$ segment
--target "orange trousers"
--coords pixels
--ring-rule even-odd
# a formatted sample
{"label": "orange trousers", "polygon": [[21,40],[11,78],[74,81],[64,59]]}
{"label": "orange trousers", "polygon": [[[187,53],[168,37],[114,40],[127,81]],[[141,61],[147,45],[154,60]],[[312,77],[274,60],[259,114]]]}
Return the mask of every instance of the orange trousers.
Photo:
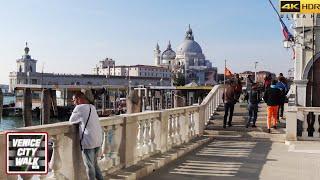
{"label": "orange trousers", "polygon": [[274,120],[272,121],[273,125],[273,126],[277,126],[278,118],[278,105],[276,106],[268,106],[267,109],[267,126],[269,130],[271,125],[271,120]]}

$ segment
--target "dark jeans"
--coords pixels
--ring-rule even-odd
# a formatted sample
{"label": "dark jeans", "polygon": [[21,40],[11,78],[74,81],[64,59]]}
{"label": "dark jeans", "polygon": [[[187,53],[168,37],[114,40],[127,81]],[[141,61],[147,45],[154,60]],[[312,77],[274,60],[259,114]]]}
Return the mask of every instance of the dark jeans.
{"label": "dark jeans", "polygon": [[226,125],[229,111],[230,111],[229,119],[228,124],[231,124],[233,115],[234,107],[235,104],[233,103],[225,103],[224,106],[225,113],[224,116],[224,125]]}
{"label": "dark jeans", "polygon": [[284,103],[283,103],[279,105],[278,114],[278,120],[279,118],[279,117],[283,117],[284,109]]}
{"label": "dark jeans", "polygon": [[252,120],[253,124],[254,126],[255,124],[257,119],[258,105],[259,104],[250,104],[250,102],[248,106],[249,114],[249,118],[247,124],[248,126]]}

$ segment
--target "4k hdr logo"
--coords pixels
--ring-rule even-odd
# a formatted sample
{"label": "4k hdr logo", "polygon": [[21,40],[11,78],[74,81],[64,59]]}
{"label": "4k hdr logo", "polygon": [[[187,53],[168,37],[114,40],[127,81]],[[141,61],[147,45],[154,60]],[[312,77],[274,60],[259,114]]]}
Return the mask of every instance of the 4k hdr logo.
{"label": "4k hdr logo", "polygon": [[301,13],[305,14],[310,13],[320,13],[320,0],[300,0],[296,1],[290,0],[283,1],[285,0],[280,0],[280,12],[285,13]]}

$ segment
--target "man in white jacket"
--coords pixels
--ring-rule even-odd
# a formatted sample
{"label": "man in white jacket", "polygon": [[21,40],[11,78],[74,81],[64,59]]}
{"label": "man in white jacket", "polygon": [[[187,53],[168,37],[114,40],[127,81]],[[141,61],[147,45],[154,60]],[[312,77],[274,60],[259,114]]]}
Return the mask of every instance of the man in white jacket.
{"label": "man in white jacket", "polygon": [[78,92],[73,95],[73,101],[74,105],[76,105],[69,120],[70,124],[79,124],[80,146],[81,147],[83,160],[85,163],[88,179],[92,180],[96,178],[99,180],[103,180],[103,177],[97,162],[97,156],[100,148],[102,144],[102,130],[99,121],[98,115],[96,109],[94,105],[90,104],[93,100],[91,92],[88,94],[89,90],[82,90],[82,92]]}

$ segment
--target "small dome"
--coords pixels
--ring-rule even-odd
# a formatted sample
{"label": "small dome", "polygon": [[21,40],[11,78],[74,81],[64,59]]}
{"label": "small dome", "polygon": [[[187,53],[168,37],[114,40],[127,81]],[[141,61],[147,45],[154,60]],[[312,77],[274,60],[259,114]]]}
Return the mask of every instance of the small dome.
{"label": "small dome", "polygon": [[176,55],[176,53],[172,50],[170,40],[167,47],[167,48],[162,54],[162,59],[163,59],[167,60],[166,59],[170,60],[175,59]]}
{"label": "small dome", "polygon": [[202,54],[202,49],[201,47],[196,41],[188,39],[185,39],[183,42],[183,43],[178,46],[177,51],[179,54],[188,53],[195,53]]}

